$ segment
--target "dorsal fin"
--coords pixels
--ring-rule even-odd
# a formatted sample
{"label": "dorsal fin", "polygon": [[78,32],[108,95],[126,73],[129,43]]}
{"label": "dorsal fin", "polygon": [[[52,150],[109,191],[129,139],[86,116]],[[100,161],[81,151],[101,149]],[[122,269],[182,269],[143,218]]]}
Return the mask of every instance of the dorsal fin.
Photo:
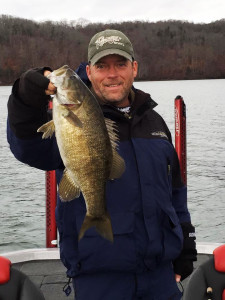
{"label": "dorsal fin", "polygon": [[111,170],[110,174],[109,179],[113,179],[118,178],[122,175],[125,170],[125,163],[122,157],[117,153],[118,145],[119,138],[117,133],[118,131],[117,126],[115,122],[107,118],[105,118],[105,121],[109,136],[111,142],[113,157]]}
{"label": "dorsal fin", "polygon": [[107,118],[105,118],[105,122],[109,136],[111,142],[112,148],[112,149],[116,150],[118,148],[118,144],[119,138],[117,133],[118,131],[116,123],[112,120]]}

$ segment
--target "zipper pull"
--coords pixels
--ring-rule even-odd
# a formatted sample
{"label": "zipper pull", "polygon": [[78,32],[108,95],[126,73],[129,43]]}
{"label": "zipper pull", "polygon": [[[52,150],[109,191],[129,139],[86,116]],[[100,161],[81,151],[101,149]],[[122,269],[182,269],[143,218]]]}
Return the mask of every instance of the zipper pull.
{"label": "zipper pull", "polygon": [[132,116],[130,114],[126,113],[124,113],[124,115],[127,119],[131,120],[129,119],[132,119]]}
{"label": "zipper pull", "polygon": [[171,167],[169,163],[168,165],[167,168],[168,166],[167,172],[168,170],[168,175],[170,175],[171,169]]}
{"label": "zipper pull", "polygon": [[63,292],[65,293],[67,297],[70,295],[72,290],[70,285],[72,278],[69,278],[68,282],[66,284],[63,288]]}

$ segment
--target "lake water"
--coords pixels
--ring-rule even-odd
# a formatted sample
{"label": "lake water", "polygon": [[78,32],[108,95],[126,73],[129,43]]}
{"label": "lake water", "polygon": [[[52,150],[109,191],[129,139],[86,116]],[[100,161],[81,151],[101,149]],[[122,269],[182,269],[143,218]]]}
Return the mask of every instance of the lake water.
{"label": "lake water", "polygon": [[[174,137],[174,100],[177,95],[181,95],[186,103],[187,117],[187,157],[188,205],[192,218],[192,223],[196,226],[197,241],[202,242],[218,242],[225,243],[225,79],[219,80],[168,81],[154,82],[141,82],[135,83],[136,87],[150,93],[152,97],[159,105],[155,108],[164,118]],[[0,87],[0,111],[1,115],[0,124],[0,199],[1,203],[0,216],[0,252],[39,247],[45,247],[45,172],[27,166],[17,161],[10,152],[6,139],[7,100],[12,87]]]}

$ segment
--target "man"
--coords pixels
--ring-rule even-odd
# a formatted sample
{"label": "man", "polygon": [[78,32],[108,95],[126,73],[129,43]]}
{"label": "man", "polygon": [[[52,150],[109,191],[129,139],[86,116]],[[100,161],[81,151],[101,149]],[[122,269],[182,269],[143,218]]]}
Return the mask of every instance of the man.
{"label": "man", "polygon": [[[92,228],[87,231],[82,239],[78,243],[78,233],[85,215],[85,204],[82,195],[77,199],[64,204],[58,199],[56,211],[56,217],[60,238],[60,246],[61,260],[68,269],[67,275],[73,278],[76,300],[102,300],[139,299],[176,300],[182,297],[176,283],[189,275],[193,269],[193,262],[196,258],[194,231],[187,207],[187,190],[181,179],[178,159],[171,142],[171,135],[164,121],[154,110],[156,104],[149,95],[133,87],[133,83],[138,71],[138,64],[134,59],[134,52],[131,42],[122,32],[115,30],[107,30],[97,33],[91,40],[88,49],[88,63],[85,73],[83,64],[77,71],[93,92],[101,105],[104,115],[116,122],[119,130],[119,152],[126,162],[126,170],[121,178],[108,182],[106,188],[107,208],[111,216],[114,239],[113,244],[103,238]],[[56,169],[57,179],[59,183],[64,168],[55,139],[42,140],[36,129],[48,120],[46,107],[49,95],[55,93],[55,86],[45,77],[52,70],[48,68],[27,70],[15,83],[9,100],[8,139],[12,151],[17,159],[34,167],[45,170]]]}

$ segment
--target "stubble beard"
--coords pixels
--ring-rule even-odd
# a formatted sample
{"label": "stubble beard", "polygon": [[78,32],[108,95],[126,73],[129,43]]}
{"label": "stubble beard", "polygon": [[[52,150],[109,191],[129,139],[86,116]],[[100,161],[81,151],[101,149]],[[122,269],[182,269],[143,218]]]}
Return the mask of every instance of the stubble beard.
{"label": "stubble beard", "polygon": [[109,97],[105,96],[105,98],[103,95],[102,100],[102,101],[107,104],[109,104],[115,106],[119,106],[123,104],[126,100],[128,97],[129,93],[126,93],[128,94],[118,97]]}
{"label": "stubble beard", "polygon": [[112,105],[118,107],[123,106],[123,103],[127,103],[127,101],[131,88],[132,84],[130,85],[122,89],[122,91],[117,95],[115,94],[114,96],[112,93],[112,95],[106,91],[101,91],[101,96],[99,97],[100,99],[103,103]]}

